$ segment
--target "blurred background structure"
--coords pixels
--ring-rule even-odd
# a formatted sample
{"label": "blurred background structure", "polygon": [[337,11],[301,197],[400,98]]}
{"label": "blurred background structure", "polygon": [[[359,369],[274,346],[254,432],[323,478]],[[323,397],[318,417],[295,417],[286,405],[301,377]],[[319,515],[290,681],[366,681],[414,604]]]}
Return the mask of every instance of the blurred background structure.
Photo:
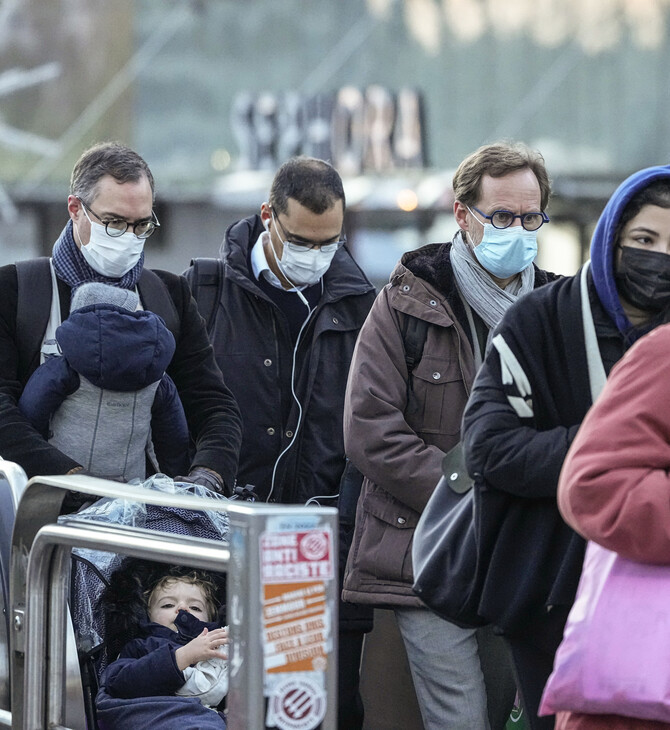
{"label": "blurred background structure", "polygon": [[453,232],[451,177],[461,159],[480,145],[505,138],[522,140],[543,152],[556,191],[548,210],[552,223],[540,231],[540,264],[555,271],[572,274],[587,254],[590,232],[606,199],[623,177],[642,167],[670,161],[669,45],[667,35],[670,0],[114,0],[0,0],[0,263],[47,253],[65,222],[70,168],[83,149],[96,141],[114,139],[131,145],[147,159],[157,180],[157,212],[162,225],[147,246],[148,265],[181,272],[194,256],[215,255],[228,224],[257,210],[266,197],[273,172],[291,154],[310,154],[331,160],[343,175],[348,201],[347,232],[355,257],[376,283],[383,284],[400,253],[426,242],[446,240]]}

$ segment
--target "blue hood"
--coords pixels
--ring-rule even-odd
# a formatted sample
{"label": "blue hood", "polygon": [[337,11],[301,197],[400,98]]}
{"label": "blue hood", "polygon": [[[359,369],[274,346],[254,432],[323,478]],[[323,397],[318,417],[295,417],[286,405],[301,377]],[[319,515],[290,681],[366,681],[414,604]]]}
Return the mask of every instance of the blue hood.
{"label": "blue hood", "polygon": [[619,298],[614,277],[614,250],[616,230],[622,211],[634,195],[653,181],[660,179],[670,179],[670,166],[654,166],[640,171],[625,179],[610,198],[600,217],[592,237],[590,251],[592,276],[599,299],[619,330],[624,333],[631,329],[632,325],[624,311]]}
{"label": "blue hood", "polygon": [[137,390],[161,379],[174,354],[175,339],[160,317],[152,312],[144,310],[131,312],[111,304],[94,304],[76,310],[57,328],[56,337],[64,356],[74,370],[98,387],[125,392]]}

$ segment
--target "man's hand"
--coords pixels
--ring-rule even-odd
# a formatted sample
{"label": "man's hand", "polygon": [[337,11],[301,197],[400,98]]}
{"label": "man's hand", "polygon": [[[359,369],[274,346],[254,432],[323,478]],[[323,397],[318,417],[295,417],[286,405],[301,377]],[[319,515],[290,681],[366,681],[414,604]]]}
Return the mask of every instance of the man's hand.
{"label": "man's hand", "polygon": [[200,485],[220,494],[224,494],[224,483],[222,477],[215,471],[206,467],[196,466],[190,470],[188,476],[175,476],[173,482],[182,482],[196,484]]}
{"label": "man's hand", "polygon": [[229,643],[228,628],[224,627],[210,631],[205,627],[202,633],[197,637],[175,651],[175,656],[179,669],[183,671],[187,667],[200,661],[216,658],[227,659],[227,651],[222,648]]}

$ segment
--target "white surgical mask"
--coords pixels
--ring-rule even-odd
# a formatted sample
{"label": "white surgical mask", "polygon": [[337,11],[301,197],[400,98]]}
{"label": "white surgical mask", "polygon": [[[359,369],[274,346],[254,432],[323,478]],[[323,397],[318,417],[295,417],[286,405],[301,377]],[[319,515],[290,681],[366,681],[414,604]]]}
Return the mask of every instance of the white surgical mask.
{"label": "white surgical mask", "polygon": [[283,242],[283,254],[281,260],[277,260],[278,266],[289,282],[297,286],[312,285],[318,282],[327,271],[337,250],[337,244],[324,245],[319,249],[311,249],[289,242]]}
{"label": "white surgical mask", "polygon": [[307,286],[315,284],[319,281],[329,268],[333,258],[339,247],[338,243],[326,244],[322,245],[318,248],[311,248],[288,241],[283,241],[275,222],[275,229],[283,247],[282,259],[275,257],[279,268],[289,282],[295,286]]}
{"label": "white surgical mask", "polygon": [[143,252],[145,240],[138,237],[130,231],[116,237],[108,236],[104,226],[93,222],[86,216],[91,224],[90,240],[88,244],[81,246],[80,250],[88,264],[96,271],[102,275],[111,278],[119,278],[135,267]]}
{"label": "white surgical mask", "polygon": [[490,223],[484,224],[473,214],[476,219],[483,226],[484,230],[482,239],[478,245],[474,247],[474,255],[483,268],[494,276],[503,279],[516,275],[532,264],[537,255],[537,231],[527,231],[521,226],[512,226],[502,229],[496,228]]}

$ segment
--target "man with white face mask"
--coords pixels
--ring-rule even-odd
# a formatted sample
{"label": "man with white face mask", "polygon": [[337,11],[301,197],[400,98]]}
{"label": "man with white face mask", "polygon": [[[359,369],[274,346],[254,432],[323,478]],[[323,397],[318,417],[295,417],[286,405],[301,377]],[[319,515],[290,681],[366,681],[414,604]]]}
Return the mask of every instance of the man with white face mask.
{"label": "man with white face mask", "polygon": [[[60,354],[55,346],[55,330],[69,315],[72,292],[84,283],[99,282],[138,292],[141,308],[156,312],[163,318],[175,337],[176,349],[167,370],[178,390],[195,447],[187,476],[180,479],[198,483],[216,491],[233,490],[241,432],[239,410],[216,365],[208,339],[185,279],[162,271],[153,272],[144,267],[144,243],[160,224],[154,210],[154,180],[148,165],[136,152],[118,143],[102,143],[84,152],[73,169],[67,205],[69,220],[53,247],[52,257],[0,268],[0,405],[0,455],[21,465],[28,475],[77,473],[85,468],[44,439],[17,410],[18,399],[29,376],[46,357]],[[35,321],[41,328],[34,351],[26,346],[26,336]],[[156,470],[148,453],[146,477]],[[29,281],[34,282],[34,291],[30,291]]]}
{"label": "man with white face mask", "polygon": [[[506,649],[489,627],[475,631],[454,625],[431,612],[413,591],[411,551],[415,526],[442,474],[442,458],[459,443],[462,414],[491,331],[518,297],[556,277],[534,267],[537,230],[549,220],[544,212],[551,190],[542,155],[520,144],[486,144],[463,161],[454,175],[454,214],[458,229],[450,242],[430,244],[404,255],[376,300],[360,334],[352,364],[345,403],[344,430],[347,455],[365,477],[357,509],[354,539],[345,571],[343,600],[391,610],[380,612],[364,654],[363,673],[372,664],[385,667],[378,678],[379,712],[402,718],[397,726],[432,729],[457,728],[503,730],[516,693]],[[422,719],[408,718],[397,683],[404,644]],[[408,361],[405,333],[422,323],[424,337],[419,361]],[[392,642],[396,622],[403,642]],[[379,636],[376,627],[389,627]]]}
{"label": "man with white face mask", "polygon": [[[345,464],[342,423],[345,386],[356,338],[375,296],[374,288],[346,248],[344,229],[345,196],[341,177],[329,163],[318,159],[303,157],[289,159],[276,173],[267,202],[262,203],[259,214],[236,222],[227,229],[218,260],[197,259],[186,273],[201,313],[206,320],[218,363],[241,408],[244,429],[237,482],[252,485],[259,500],[284,503],[319,503],[325,506],[338,506],[339,487]],[[356,707],[356,693],[361,640],[360,627],[370,626],[365,612],[350,606],[340,612],[340,727],[354,730],[362,721]]]}

